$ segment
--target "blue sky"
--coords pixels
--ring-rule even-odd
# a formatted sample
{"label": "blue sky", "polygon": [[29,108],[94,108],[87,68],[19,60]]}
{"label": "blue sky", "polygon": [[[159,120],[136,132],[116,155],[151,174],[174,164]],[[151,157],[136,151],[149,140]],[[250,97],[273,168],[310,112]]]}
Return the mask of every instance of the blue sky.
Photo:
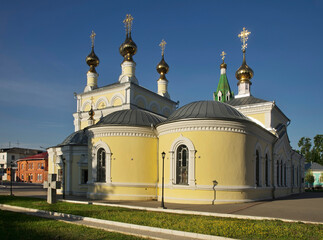
{"label": "blue sky", "polygon": [[116,82],[121,72],[120,64],[123,60],[117,49],[126,37],[122,21],[128,12],[134,17],[132,36],[138,47],[138,51],[134,58],[137,64],[136,75],[141,85],[156,92],[158,75],[155,68],[160,59],[160,49],[159,44],[162,39],[167,40],[165,59],[171,68],[167,76],[169,83],[169,93],[174,101],[180,100],[180,107],[195,100],[211,100],[220,76],[221,52],[226,51],[227,74],[232,90],[237,94],[235,72],[242,63],[241,42],[237,36],[244,26],[251,32],[247,50],[247,62],[254,72],[251,91],[253,96],[268,100],[274,100],[280,109],[292,120],[288,128],[291,145],[296,149],[298,140],[303,136],[313,137],[323,131],[322,65],[323,61],[323,2],[307,0],[297,1],[183,1],[97,1],[2,1],[0,12],[0,147],[17,146],[36,148],[53,146],[63,141],[65,137],[74,131],[72,112],[76,112],[76,102],[73,96],[74,92],[82,92],[86,84],[86,73],[88,69],[84,59],[90,52],[91,41],[89,37],[92,30],[96,31],[95,51],[101,61],[97,69],[99,76],[98,85],[102,86]]}

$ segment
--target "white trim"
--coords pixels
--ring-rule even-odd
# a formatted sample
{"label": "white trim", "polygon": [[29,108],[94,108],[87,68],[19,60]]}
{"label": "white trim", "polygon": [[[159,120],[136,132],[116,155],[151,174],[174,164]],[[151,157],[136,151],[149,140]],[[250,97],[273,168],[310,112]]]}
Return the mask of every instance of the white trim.
{"label": "white trim", "polygon": [[113,106],[114,106],[114,102],[119,98],[120,99],[122,103],[121,104],[122,106],[125,102],[125,98],[122,94],[118,93],[117,93],[113,95],[110,101],[110,105]]}
{"label": "white trim", "polygon": [[139,108],[140,106],[138,105],[138,101],[141,100],[144,102],[144,107],[142,108],[147,109],[148,103],[146,97],[142,95],[137,95],[134,99],[134,104],[138,106]]}
{"label": "white trim", "polygon": [[156,106],[157,110],[157,113],[161,113],[160,107],[158,103],[156,101],[152,101],[149,103],[148,110],[149,110],[153,112],[155,111],[152,110],[153,106]]}
{"label": "white trim", "polygon": [[[185,188],[186,187],[191,187],[196,185],[195,172],[195,155],[196,151],[194,146],[191,140],[181,135],[176,139],[174,140],[171,146],[169,151],[170,155],[170,179],[169,183],[172,185],[180,186]],[[180,185],[176,184],[176,163],[177,159],[176,154],[177,149],[180,145],[184,145],[187,146],[189,153],[188,168],[188,184],[187,186],[183,185]]]}
{"label": "white trim", "polygon": [[123,182],[113,182],[105,183],[99,182],[95,182],[90,185],[97,186],[115,187],[127,187],[144,188],[154,188],[158,185],[155,183],[141,183]]}
{"label": "white trim", "polygon": [[109,197],[109,196],[126,197],[135,197],[146,198],[150,199],[152,198],[156,198],[156,196],[154,195],[141,195],[137,194],[139,195],[133,194],[121,194],[105,193],[100,193],[88,192],[87,195],[92,197],[93,196],[105,196]]}
{"label": "white trim", "polygon": [[89,100],[87,100],[82,104],[81,111],[84,112],[87,105],[89,104],[90,108],[91,106],[91,101]]}
{"label": "white trim", "polygon": [[95,183],[97,180],[97,153],[100,148],[102,148],[105,150],[106,154],[106,181],[107,183],[111,183],[112,179],[111,178],[111,151],[109,147],[106,143],[101,140],[98,141],[98,142],[93,145],[92,150],[92,160],[91,158],[92,164],[91,163],[92,169],[92,178],[91,182],[89,179],[89,183]]}
{"label": "white trim", "polygon": [[101,102],[105,103],[106,107],[105,105],[105,108],[109,106],[109,104],[108,99],[104,96],[100,97],[96,102],[94,108],[100,110],[102,109],[98,109],[98,107]]}
{"label": "white trim", "polygon": [[105,126],[103,127],[98,127],[91,129],[88,131],[93,132],[94,138],[101,137],[110,137],[121,136],[125,137],[129,136],[134,137],[139,137],[156,138],[156,136],[150,127],[142,127],[122,126]]}

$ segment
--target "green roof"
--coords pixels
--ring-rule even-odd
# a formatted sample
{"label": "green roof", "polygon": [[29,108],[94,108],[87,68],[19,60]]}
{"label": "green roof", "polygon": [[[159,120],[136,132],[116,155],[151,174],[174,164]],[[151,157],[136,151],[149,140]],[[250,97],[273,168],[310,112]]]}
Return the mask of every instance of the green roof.
{"label": "green roof", "polygon": [[[214,97],[215,101],[225,102],[228,101],[234,97],[234,93],[232,92],[227,78],[226,73],[222,74],[221,74],[217,89],[215,93],[214,92]],[[219,101],[218,95],[219,91],[221,91],[222,95],[221,99]],[[231,94],[228,94],[229,93]]]}

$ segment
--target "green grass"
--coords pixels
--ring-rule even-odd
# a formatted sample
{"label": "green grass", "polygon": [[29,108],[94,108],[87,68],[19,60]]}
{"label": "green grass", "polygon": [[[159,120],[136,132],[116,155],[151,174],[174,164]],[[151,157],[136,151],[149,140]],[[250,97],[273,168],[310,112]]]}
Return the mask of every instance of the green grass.
{"label": "green grass", "polygon": [[115,221],[142,225],[156,227],[214,235],[242,239],[307,239],[316,240],[323,239],[323,225],[318,225],[298,223],[288,223],[280,221],[258,220],[246,220],[230,218],[225,218],[190,215],[185,215],[157,212],[142,211],[123,208],[92,205],[73,204],[61,202],[50,205],[44,200],[31,198],[0,196],[0,203],[52,211],[67,213],[84,216]]}
{"label": "green grass", "polygon": [[11,239],[20,240],[32,240],[36,239],[57,240],[72,240],[103,239],[116,240],[123,239],[127,240],[144,239],[141,238],[125,235],[119,233],[107,232],[106,231],[68,223],[32,216],[24,214],[5,211],[0,210],[0,238],[3,240]]}

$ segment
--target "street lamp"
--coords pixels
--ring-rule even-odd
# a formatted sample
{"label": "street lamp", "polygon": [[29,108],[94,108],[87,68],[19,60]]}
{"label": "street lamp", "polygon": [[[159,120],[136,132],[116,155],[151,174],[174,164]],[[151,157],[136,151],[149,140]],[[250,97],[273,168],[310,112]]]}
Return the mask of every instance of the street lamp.
{"label": "street lamp", "polygon": [[165,154],[166,156],[165,152],[162,152],[162,157],[163,161],[162,166],[162,197],[161,208],[166,209],[166,207],[164,205],[164,164]]}

